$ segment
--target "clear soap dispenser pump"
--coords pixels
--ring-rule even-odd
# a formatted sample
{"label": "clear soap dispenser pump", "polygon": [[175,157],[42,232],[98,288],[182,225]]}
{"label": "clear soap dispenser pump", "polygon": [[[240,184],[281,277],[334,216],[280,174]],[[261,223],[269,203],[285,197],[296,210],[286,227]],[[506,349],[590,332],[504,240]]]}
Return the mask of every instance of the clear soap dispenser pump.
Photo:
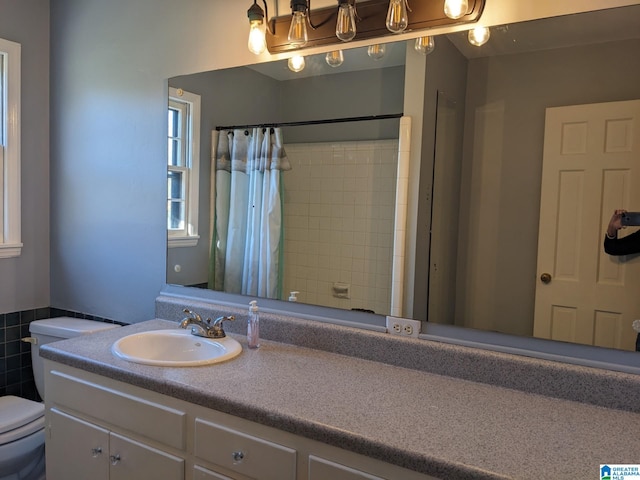
{"label": "clear soap dispenser pump", "polygon": [[259,341],[259,315],[258,310],[257,301],[254,300],[250,302],[249,315],[247,327],[247,337],[248,347],[252,349],[256,349],[260,346]]}

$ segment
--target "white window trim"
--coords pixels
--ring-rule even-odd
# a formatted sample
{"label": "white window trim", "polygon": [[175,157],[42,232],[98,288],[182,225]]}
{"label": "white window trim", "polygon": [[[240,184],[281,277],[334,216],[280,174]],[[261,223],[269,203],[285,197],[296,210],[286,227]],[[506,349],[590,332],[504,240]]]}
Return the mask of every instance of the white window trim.
{"label": "white window trim", "polygon": [[169,98],[176,101],[182,102],[186,102],[190,104],[190,122],[188,126],[191,136],[191,143],[189,146],[189,157],[191,174],[189,176],[187,197],[188,201],[188,207],[186,212],[187,230],[187,235],[178,235],[168,232],[168,248],[185,247],[192,247],[197,245],[199,239],[198,228],[199,196],[200,130],[201,132],[201,96],[183,90],[169,87]]}
{"label": "white window trim", "polygon": [[21,45],[17,43],[0,39],[0,50],[5,56],[4,96],[0,99],[3,103],[6,114],[6,129],[3,136],[6,144],[0,156],[0,179],[4,185],[2,202],[0,202],[1,215],[0,234],[0,258],[17,257],[21,255],[23,244],[21,240],[21,197],[20,186],[21,182],[20,165],[21,160],[20,153],[20,136],[21,54]]}

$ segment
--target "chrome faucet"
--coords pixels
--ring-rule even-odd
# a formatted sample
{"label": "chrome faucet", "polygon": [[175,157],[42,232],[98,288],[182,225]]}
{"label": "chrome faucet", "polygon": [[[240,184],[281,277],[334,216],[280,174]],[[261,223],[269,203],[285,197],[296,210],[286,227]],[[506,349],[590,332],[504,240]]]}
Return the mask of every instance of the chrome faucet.
{"label": "chrome faucet", "polygon": [[219,317],[212,323],[211,319],[207,318],[205,322],[197,313],[185,308],[183,312],[189,315],[183,319],[180,324],[180,328],[186,328],[191,325],[191,332],[193,335],[210,338],[224,338],[226,335],[223,329],[223,322],[236,320],[234,316],[225,316]]}

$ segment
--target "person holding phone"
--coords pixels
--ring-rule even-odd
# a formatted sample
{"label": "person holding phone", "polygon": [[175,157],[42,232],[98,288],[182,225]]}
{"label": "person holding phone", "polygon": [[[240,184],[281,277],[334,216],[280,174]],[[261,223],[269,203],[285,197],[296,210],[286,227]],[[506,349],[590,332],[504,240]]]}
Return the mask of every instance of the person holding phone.
{"label": "person holding phone", "polygon": [[640,224],[637,220],[635,212],[628,212],[623,209],[616,209],[613,214],[608,225],[604,241],[604,249],[607,254],[615,256],[627,255],[631,254],[640,253],[640,230],[633,233],[622,238],[618,238],[618,231],[622,228],[626,228],[626,226],[636,226]]}
{"label": "person holding phone", "polygon": [[[619,230],[628,226],[636,226],[640,225],[637,212],[630,213],[623,209],[616,209],[613,214],[606,231],[604,243],[604,249],[607,254],[616,256],[640,253],[640,229],[622,238],[618,238],[617,235]],[[637,332],[635,349],[640,353],[640,320],[634,320],[632,327]]]}

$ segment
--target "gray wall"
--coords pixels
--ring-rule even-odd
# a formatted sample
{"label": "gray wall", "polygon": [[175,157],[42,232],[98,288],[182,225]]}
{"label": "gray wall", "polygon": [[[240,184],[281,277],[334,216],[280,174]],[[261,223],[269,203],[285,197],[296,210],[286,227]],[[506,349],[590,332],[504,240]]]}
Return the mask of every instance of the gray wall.
{"label": "gray wall", "polygon": [[135,322],[154,317],[154,300],[166,282],[166,217],[164,205],[166,201],[166,127],[167,79],[182,74],[250,63],[256,59],[246,48],[246,5],[224,0],[54,0],[51,5],[51,89],[56,92],[51,101],[51,306],[83,312],[124,322]]}
{"label": "gray wall", "polygon": [[49,291],[50,286],[49,265],[50,258],[49,247],[49,0],[0,0],[0,37],[21,44],[21,82],[21,173],[22,241],[24,245],[20,258],[0,259],[0,314],[50,306]]}
{"label": "gray wall", "polygon": [[[300,121],[402,113],[404,93],[404,66],[393,67],[326,75],[283,82],[283,91],[282,113],[283,121]],[[286,143],[301,143],[331,141],[370,140],[398,138],[399,120],[370,121],[354,123],[340,123],[289,128],[283,132]]]}

